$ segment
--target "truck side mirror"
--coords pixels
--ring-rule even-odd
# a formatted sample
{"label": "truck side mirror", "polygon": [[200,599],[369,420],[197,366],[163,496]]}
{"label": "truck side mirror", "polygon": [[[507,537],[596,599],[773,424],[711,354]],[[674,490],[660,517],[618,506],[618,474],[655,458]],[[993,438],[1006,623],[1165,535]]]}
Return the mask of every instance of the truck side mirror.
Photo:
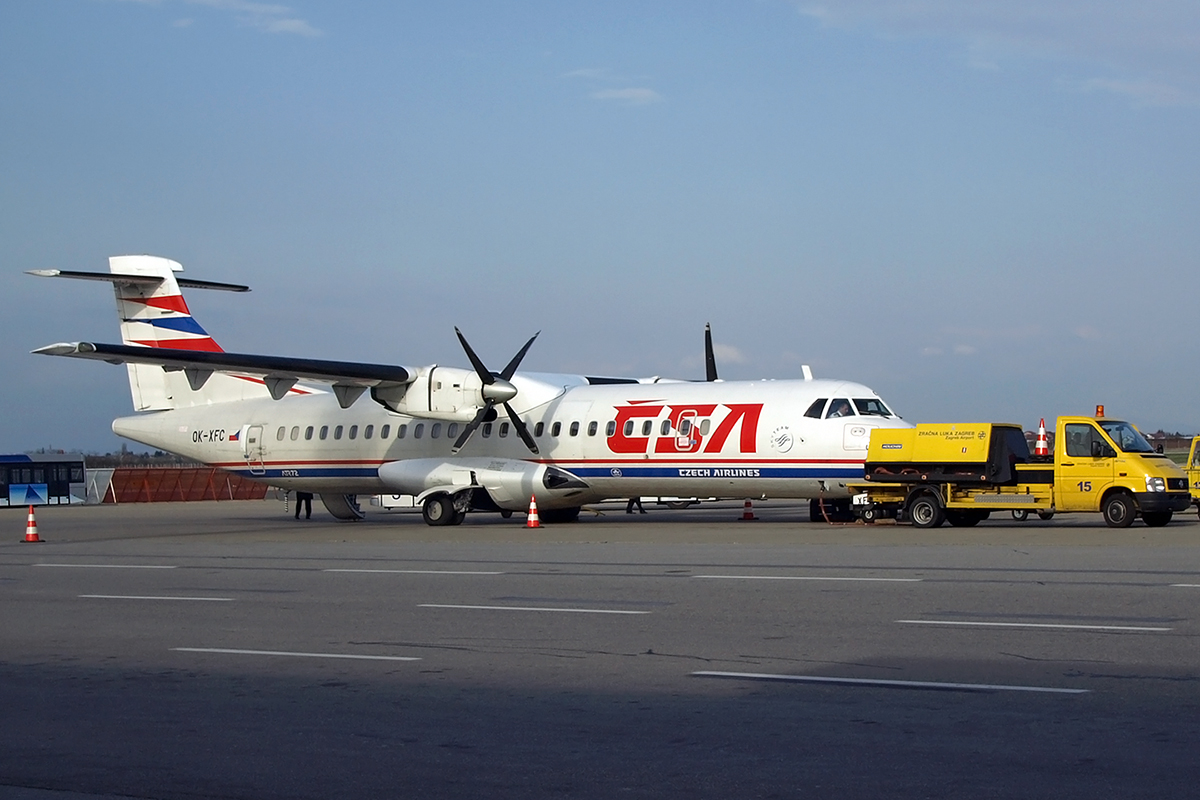
{"label": "truck side mirror", "polygon": [[1105,442],[1093,440],[1091,443],[1091,456],[1094,458],[1110,458],[1115,457],[1115,452]]}

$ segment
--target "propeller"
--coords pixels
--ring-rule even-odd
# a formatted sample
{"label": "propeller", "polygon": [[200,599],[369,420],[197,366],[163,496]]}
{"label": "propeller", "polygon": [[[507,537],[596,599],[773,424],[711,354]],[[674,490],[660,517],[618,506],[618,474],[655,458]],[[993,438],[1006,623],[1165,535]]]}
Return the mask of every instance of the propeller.
{"label": "propeller", "polygon": [[705,351],[706,381],[713,382],[719,380],[715,358],[710,324],[706,322],[705,331]]}
{"label": "propeller", "polygon": [[508,403],[518,392],[511,380],[522,360],[540,332],[534,334],[499,373],[491,372],[477,355],[460,330],[455,326],[456,334],[466,354],[482,383],[481,393],[484,399],[484,404],[473,419],[466,425],[452,447],[452,453],[456,453],[464,446],[476,429],[485,419],[494,418],[494,405],[502,404],[517,433],[532,453],[539,454],[539,450],[527,427]]}

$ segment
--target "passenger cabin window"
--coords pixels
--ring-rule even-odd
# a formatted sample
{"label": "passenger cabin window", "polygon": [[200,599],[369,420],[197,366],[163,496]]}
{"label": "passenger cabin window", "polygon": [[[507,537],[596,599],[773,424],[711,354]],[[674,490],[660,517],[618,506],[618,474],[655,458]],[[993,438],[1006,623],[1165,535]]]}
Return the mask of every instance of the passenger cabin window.
{"label": "passenger cabin window", "polygon": [[417,423],[414,427],[413,435],[415,439],[421,439],[424,432],[424,423]]}
{"label": "passenger cabin window", "polygon": [[543,436],[545,428],[544,422],[539,421],[535,426],[534,430],[534,434],[537,438]]}
{"label": "passenger cabin window", "polygon": [[670,420],[663,420],[660,427],[660,435],[667,436],[670,432]]}
{"label": "passenger cabin window", "polygon": [[286,430],[285,426],[280,426],[277,431],[277,441],[283,441],[285,437]]}
{"label": "passenger cabin window", "polygon": [[321,427],[319,433],[319,440],[326,440],[328,436],[329,429],[327,425]]}
{"label": "passenger cabin window", "polygon": [[627,420],[624,426],[623,432],[625,436],[629,436],[633,434],[634,428],[634,422],[631,420]]}
{"label": "passenger cabin window", "polygon": [[827,402],[827,398],[820,398],[813,402],[803,416],[810,418],[819,419],[822,417],[822,412]]}
{"label": "passenger cabin window", "polygon": [[692,423],[690,419],[685,418],[681,420],[679,427],[679,434],[682,436],[686,436],[691,432]]}
{"label": "passenger cabin window", "polygon": [[491,421],[483,424],[481,432],[482,438],[490,438],[492,431],[492,425]]}
{"label": "passenger cabin window", "polygon": [[616,425],[615,420],[610,420],[606,425],[606,436],[611,437],[615,435],[616,429]]}
{"label": "passenger cabin window", "polygon": [[838,398],[831,401],[826,417],[829,418],[837,418],[851,416],[855,415],[848,399]]}
{"label": "passenger cabin window", "polygon": [[358,432],[358,425],[352,425],[349,429],[349,439],[356,439]]}
{"label": "passenger cabin window", "polygon": [[314,426],[307,426],[305,430],[304,436],[305,440],[310,440],[313,438],[314,430]]}
{"label": "passenger cabin window", "polygon": [[293,426],[290,432],[290,438],[293,442],[299,439],[300,427],[298,426]]}
{"label": "passenger cabin window", "polygon": [[442,423],[436,421],[431,427],[430,434],[431,438],[435,439],[440,437],[442,427]]}
{"label": "passenger cabin window", "polygon": [[551,436],[556,437],[560,436],[561,430],[561,422],[556,422],[552,423],[551,430]]}
{"label": "passenger cabin window", "polygon": [[643,436],[648,436],[652,433],[653,424],[652,420],[647,420],[643,422],[641,434]]}
{"label": "passenger cabin window", "polygon": [[854,399],[853,403],[859,415],[868,416],[876,416],[889,417],[893,416],[892,412],[877,398],[867,398],[863,399]]}
{"label": "passenger cabin window", "polygon": [[588,425],[587,432],[588,436],[596,436],[598,429],[598,423],[595,421],[590,421]]}
{"label": "passenger cabin window", "polygon": [[580,428],[580,423],[577,421],[572,421],[570,425],[569,431],[569,435],[573,437],[578,436]]}
{"label": "passenger cabin window", "polygon": [[701,435],[707,436],[710,430],[711,426],[711,420],[707,418],[702,420],[700,424],[700,431]]}
{"label": "passenger cabin window", "polygon": [[390,434],[390,424],[386,424],[381,427],[380,432],[380,439],[387,439]]}
{"label": "passenger cabin window", "polygon": [[397,439],[404,439],[407,434],[407,424],[400,424],[397,429]]}
{"label": "passenger cabin window", "polygon": [[456,437],[458,432],[458,423],[450,423],[447,428],[447,437],[452,438]]}
{"label": "passenger cabin window", "polygon": [[364,439],[371,439],[373,435],[374,429],[374,425],[367,425],[364,429]]}
{"label": "passenger cabin window", "polygon": [[510,426],[508,422],[502,422],[499,427],[498,435],[502,438],[507,437],[509,430]]}
{"label": "passenger cabin window", "polygon": [[342,437],[343,433],[343,426],[339,425],[334,428],[334,439],[339,441]]}

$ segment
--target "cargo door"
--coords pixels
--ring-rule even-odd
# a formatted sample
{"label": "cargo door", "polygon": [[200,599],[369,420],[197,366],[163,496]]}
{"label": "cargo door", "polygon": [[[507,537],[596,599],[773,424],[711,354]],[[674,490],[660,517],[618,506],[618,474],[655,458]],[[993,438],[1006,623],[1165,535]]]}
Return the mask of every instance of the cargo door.
{"label": "cargo door", "polygon": [[1098,511],[1103,493],[1114,483],[1116,452],[1102,432],[1094,425],[1087,423],[1068,423],[1059,435],[1065,435],[1065,451],[1055,472],[1056,510],[1063,511]]}
{"label": "cargo door", "polygon": [[263,425],[250,425],[245,427],[241,435],[243,442],[244,457],[251,475],[265,475],[265,468],[263,434]]}

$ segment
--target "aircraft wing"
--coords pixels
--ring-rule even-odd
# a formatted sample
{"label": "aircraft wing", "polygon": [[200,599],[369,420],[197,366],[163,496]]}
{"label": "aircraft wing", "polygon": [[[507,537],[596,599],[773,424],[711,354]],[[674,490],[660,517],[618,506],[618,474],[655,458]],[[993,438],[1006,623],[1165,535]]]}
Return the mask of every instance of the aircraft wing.
{"label": "aircraft wing", "polygon": [[340,404],[347,408],[368,388],[392,388],[412,383],[416,378],[416,371],[400,366],[234,353],[202,351],[84,342],[54,344],[36,349],[32,353],[107,361],[114,364],[131,363],[159,365],[168,371],[184,371],[193,389],[199,389],[213,372],[226,372],[261,377],[274,399],[280,399],[300,380],[331,384]]}

